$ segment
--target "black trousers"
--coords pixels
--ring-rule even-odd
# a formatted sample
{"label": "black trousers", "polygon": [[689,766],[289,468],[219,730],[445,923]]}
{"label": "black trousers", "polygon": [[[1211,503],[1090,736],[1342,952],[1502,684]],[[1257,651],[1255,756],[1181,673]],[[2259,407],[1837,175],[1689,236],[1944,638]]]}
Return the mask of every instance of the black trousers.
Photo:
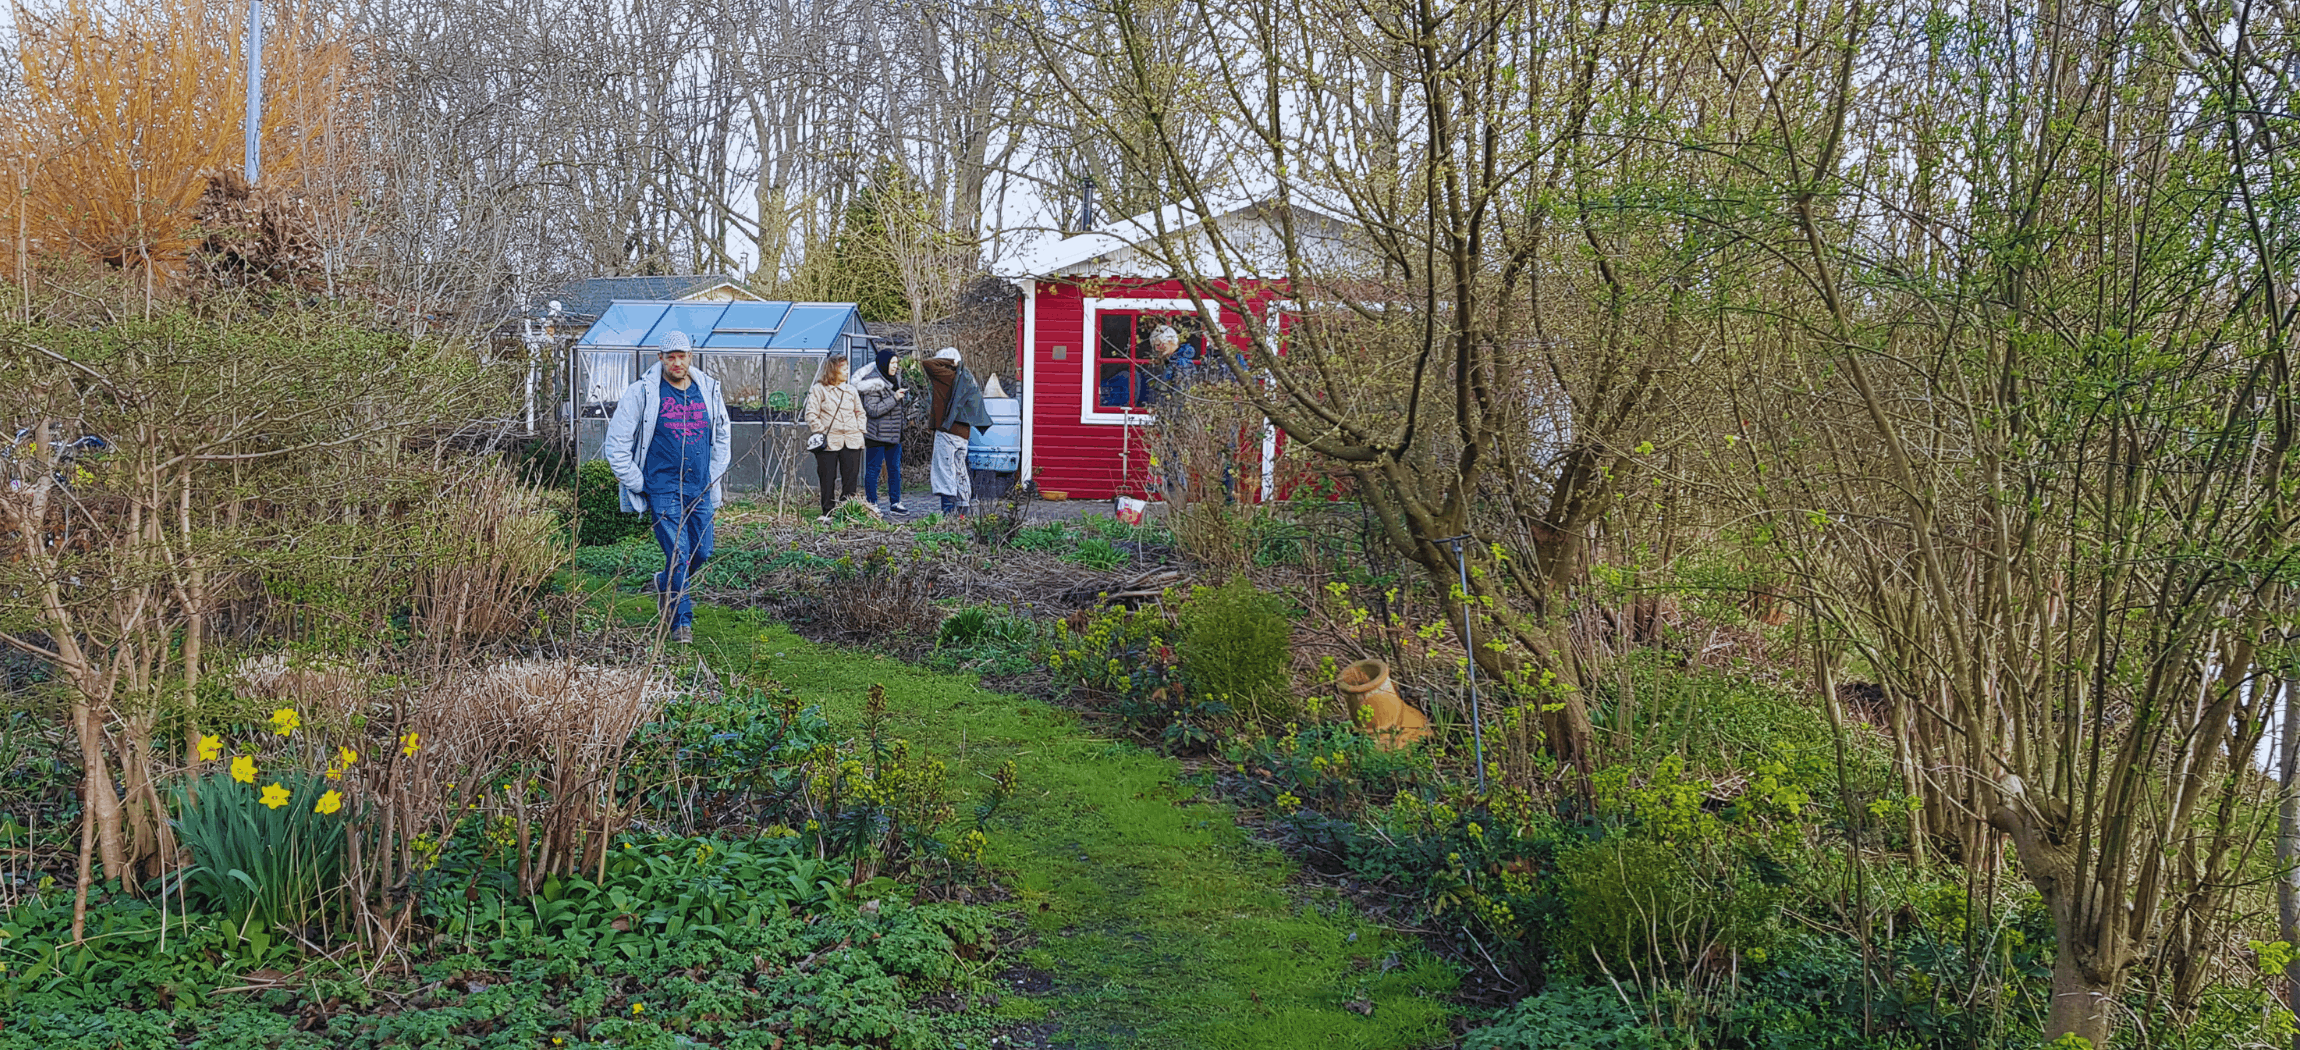
{"label": "black trousers", "polygon": [[[864,448],[853,448],[838,450],[819,450],[815,452],[822,513],[828,515],[837,503],[855,495],[859,484],[864,458]],[[834,496],[834,479],[837,484]]]}

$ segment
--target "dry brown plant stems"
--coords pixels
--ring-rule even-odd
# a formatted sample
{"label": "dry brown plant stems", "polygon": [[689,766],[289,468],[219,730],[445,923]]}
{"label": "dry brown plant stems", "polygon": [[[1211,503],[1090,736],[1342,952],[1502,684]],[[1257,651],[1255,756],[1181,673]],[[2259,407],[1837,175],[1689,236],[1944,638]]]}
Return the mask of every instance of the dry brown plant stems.
{"label": "dry brown plant stems", "polygon": [[[160,0],[108,9],[86,0],[17,5],[14,51],[24,81],[0,109],[0,136],[19,160],[18,246],[13,277],[24,284],[31,265],[48,256],[90,257],[122,270],[140,268],[149,312],[152,300],[183,274],[196,237],[192,213],[213,174],[238,171],[245,72],[239,29],[246,20],[245,0]],[[352,143],[332,132],[361,110],[366,88],[344,25],[316,3],[274,3],[265,56],[264,171],[267,182],[306,183],[305,174],[353,164]]]}

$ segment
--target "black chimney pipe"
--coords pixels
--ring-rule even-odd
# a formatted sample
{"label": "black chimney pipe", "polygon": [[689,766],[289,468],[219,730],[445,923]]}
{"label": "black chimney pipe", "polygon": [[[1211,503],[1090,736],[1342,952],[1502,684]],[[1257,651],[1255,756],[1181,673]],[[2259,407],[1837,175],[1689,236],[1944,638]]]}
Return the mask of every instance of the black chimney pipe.
{"label": "black chimney pipe", "polygon": [[1077,232],[1092,232],[1095,224],[1094,195],[1095,182],[1092,176],[1087,176],[1082,179],[1082,208]]}

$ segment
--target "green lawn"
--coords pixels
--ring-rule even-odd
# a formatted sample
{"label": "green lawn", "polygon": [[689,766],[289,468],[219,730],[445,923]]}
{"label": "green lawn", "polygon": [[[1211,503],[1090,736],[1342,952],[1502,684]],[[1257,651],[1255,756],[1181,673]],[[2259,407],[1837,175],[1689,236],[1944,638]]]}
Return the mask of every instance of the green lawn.
{"label": "green lawn", "polygon": [[1407,937],[1367,923],[1338,895],[1289,883],[1291,865],[1281,854],[1248,841],[1226,804],[1201,801],[1178,783],[1177,761],[1092,734],[1070,713],[1034,700],[986,691],[972,677],[931,672],[895,660],[813,644],[750,613],[697,605],[696,650],[718,671],[769,673],[843,724],[857,723],[870,684],[885,684],[895,733],[949,763],[954,789],[970,792],[1009,757],[1018,763],[1022,789],[993,825],[991,862],[1015,889],[1034,941],[1019,961],[1050,976],[1050,993],[1007,997],[999,1009],[1018,1020],[1046,1019],[1059,1027],[1056,1044],[1086,1048],[1402,1048],[1448,1043],[1446,995],[1456,976]]}

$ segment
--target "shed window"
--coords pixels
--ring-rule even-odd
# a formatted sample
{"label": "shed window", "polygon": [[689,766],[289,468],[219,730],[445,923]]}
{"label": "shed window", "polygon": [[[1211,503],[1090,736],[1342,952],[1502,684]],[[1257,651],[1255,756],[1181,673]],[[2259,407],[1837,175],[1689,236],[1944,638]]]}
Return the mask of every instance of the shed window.
{"label": "shed window", "polygon": [[[1095,361],[1094,405],[1098,412],[1122,412],[1150,407],[1205,356],[1205,337],[1201,320],[1196,314],[1187,312],[1097,310],[1098,333]],[[1171,348],[1161,345],[1161,328],[1170,329]]]}

